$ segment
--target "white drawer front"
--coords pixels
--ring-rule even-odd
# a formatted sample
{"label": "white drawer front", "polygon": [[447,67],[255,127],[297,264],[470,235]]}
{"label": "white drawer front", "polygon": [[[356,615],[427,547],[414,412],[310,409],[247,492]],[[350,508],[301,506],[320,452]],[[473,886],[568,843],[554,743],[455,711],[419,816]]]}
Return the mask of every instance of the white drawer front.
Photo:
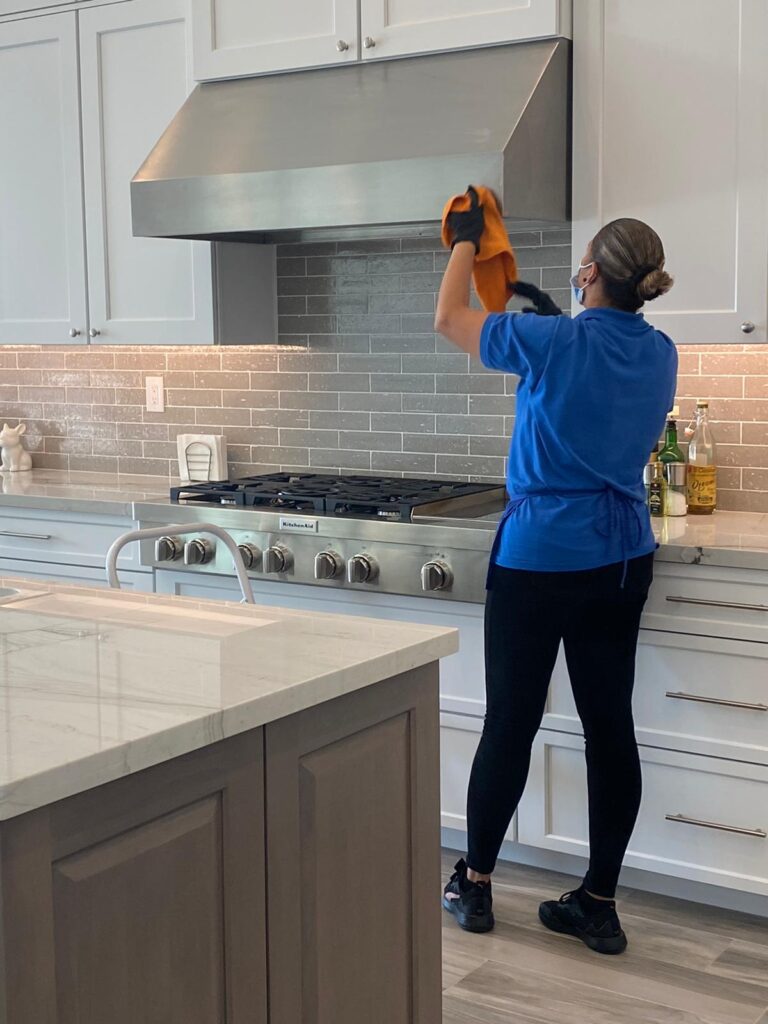
{"label": "white drawer front", "polygon": [[[0,557],[12,559],[86,566],[103,567],[107,551],[115,539],[134,527],[133,521],[109,517],[98,517],[72,513],[62,514],[42,513],[29,510],[22,513],[0,510]],[[138,544],[132,544],[123,549],[118,565],[141,571]]]}
{"label": "white drawer front", "polygon": [[[768,893],[768,767],[641,747],[644,789],[640,815],[625,862],[628,866],[756,893]],[[518,840],[531,845],[588,856],[588,828],[586,778],[583,742],[580,737],[543,731],[537,736],[527,792],[518,812]]]}
{"label": "white drawer front", "polygon": [[[466,807],[468,783],[472,765],[481,734],[482,723],[473,719],[463,719],[457,715],[443,714],[441,718],[441,823],[443,827],[466,831]],[[514,818],[504,839],[511,841],[516,840],[516,823]]]}
{"label": "white drawer front", "polygon": [[643,624],[646,628],[768,642],[768,573],[746,570],[715,569],[699,566],[678,567],[657,562],[655,570],[655,578],[646,608]]}
{"label": "white drawer front", "polygon": [[[706,637],[665,634],[643,630],[638,648],[634,711],[638,739],[641,744],[760,763],[768,765],[768,645]],[[572,695],[562,650],[553,677],[545,727],[576,733],[582,732]]]}

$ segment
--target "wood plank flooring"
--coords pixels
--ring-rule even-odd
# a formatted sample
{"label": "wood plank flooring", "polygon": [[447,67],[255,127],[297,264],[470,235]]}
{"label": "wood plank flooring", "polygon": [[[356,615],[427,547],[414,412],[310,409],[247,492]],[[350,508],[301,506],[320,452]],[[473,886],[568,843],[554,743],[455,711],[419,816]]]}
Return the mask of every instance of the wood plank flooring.
{"label": "wood plank flooring", "polygon": [[[486,936],[464,933],[449,914],[443,913],[443,1024],[677,1024],[768,1024],[768,920],[624,888],[617,895],[621,919],[629,940],[629,949],[620,957],[606,957],[593,953],[577,940],[549,932],[537,921],[538,904],[580,884],[575,878],[521,865],[499,865],[494,876],[494,910],[497,928]],[[443,850],[443,876],[446,881],[459,854]]]}

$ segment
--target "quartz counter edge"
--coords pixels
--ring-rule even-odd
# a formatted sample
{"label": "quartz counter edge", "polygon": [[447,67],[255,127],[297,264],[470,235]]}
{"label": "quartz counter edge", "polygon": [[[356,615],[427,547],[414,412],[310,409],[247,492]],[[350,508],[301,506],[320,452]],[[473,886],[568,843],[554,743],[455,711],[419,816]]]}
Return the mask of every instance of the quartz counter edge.
{"label": "quartz counter edge", "polygon": [[[454,629],[331,614],[290,611],[273,607],[99,590],[3,578],[0,585],[38,594],[94,595],[94,599],[174,607],[205,615],[225,612],[245,621],[254,616],[253,657],[242,657],[234,679],[222,672],[219,686],[214,675],[208,702],[194,702],[175,680],[170,694],[162,692],[163,670],[158,670],[157,693],[152,692],[141,672],[116,679],[102,677],[78,680],[75,649],[67,667],[65,644],[50,667],[15,672],[7,649],[0,656],[0,700],[3,710],[0,731],[0,820],[5,820],[126,776],[430,663],[458,651],[458,631]],[[142,628],[133,624],[58,615],[54,621],[76,627],[98,622],[97,645],[114,638],[115,631]],[[32,603],[0,604],[1,640],[13,632],[13,615],[36,616]],[[101,723],[112,718],[131,731],[105,740]],[[63,705],[67,706],[68,722],[59,722]],[[178,678],[185,679],[183,659],[178,667]],[[170,630],[155,630],[156,635],[176,635]],[[68,672],[79,684],[64,682]],[[28,630],[34,622],[18,623]]]}

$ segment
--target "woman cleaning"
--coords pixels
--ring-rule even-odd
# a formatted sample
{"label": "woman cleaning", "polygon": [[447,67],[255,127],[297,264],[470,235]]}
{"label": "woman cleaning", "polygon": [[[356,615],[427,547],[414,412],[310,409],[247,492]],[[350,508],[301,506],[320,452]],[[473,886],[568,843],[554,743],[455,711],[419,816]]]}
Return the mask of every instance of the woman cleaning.
{"label": "woman cleaning", "polygon": [[[628,218],[612,221],[595,234],[571,283],[583,311],[573,318],[532,313],[486,313],[470,308],[470,282],[486,221],[476,190],[470,189],[469,209],[448,216],[452,252],[439,293],[435,329],[490,369],[518,375],[516,422],[508,459],[508,504],[500,522],[490,559],[486,613],[486,715],[468,789],[468,850],[445,889],[443,903],[465,930],[479,932],[493,928],[491,877],[504,838],[527,781],[532,743],[542,720],[551,674],[562,641],[576,705],[584,728],[589,798],[590,865],[580,888],[540,905],[540,920],[551,930],[577,937],[598,953],[621,953],[627,945],[614,900],[619,873],[641,802],[641,773],[631,705],[640,617],[652,582],[654,542],[641,474],[674,400],[678,356],[671,339],[648,324],[639,309],[671,288],[660,238],[646,223]],[[533,299],[539,313],[560,312],[548,297],[523,284],[515,289]]]}

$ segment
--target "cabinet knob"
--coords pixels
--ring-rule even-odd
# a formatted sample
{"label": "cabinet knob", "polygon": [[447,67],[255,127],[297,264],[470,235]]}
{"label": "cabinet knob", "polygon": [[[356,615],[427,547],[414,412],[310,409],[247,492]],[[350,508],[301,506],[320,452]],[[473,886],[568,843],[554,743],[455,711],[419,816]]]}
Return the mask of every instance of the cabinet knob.
{"label": "cabinet knob", "polygon": [[363,41],[363,47],[366,49],[370,49],[376,47],[376,42],[374,38],[370,36],[366,36]]}
{"label": "cabinet knob", "polygon": [[349,50],[349,43],[345,40],[339,39],[336,44],[337,51],[342,52]]}
{"label": "cabinet knob", "polygon": [[71,328],[69,331],[69,335],[71,338],[75,338],[79,336],[80,336],[81,332],[80,330],[75,328]]}
{"label": "cabinet knob", "polygon": [[101,335],[101,331],[100,330],[95,328],[91,328],[89,331],[89,336],[92,338],[97,337]]}
{"label": "cabinet knob", "polygon": [[751,334],[755,329],[755,324],[750,321],[744,321],[740,326],[741,331],[745,334]]}

